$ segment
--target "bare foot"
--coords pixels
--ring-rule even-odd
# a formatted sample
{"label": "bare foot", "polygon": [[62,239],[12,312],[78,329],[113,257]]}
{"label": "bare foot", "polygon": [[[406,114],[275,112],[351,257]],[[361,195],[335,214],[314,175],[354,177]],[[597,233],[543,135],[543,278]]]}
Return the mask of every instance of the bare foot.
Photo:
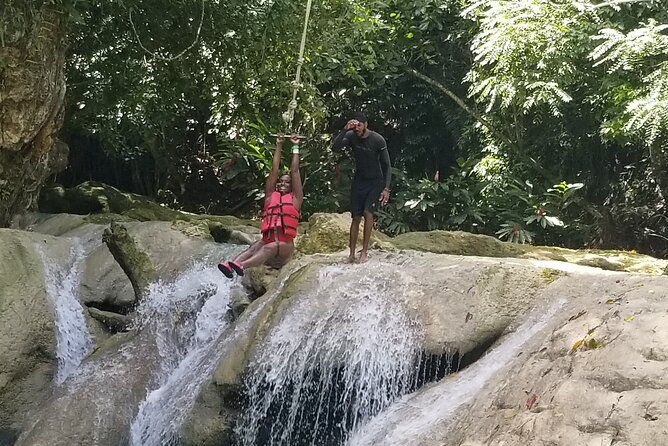
{"label": "bare foot", "polygon": [[368,257],[367,252],[363,251],[362,251],[359,258],[359,263],[365,263],[368,259]]}
{"label": "bare foot", "polygon": [[346,263],[350,264],[355,263],[355,256],[354,254],[350,254],[348,258],[346,259]]}

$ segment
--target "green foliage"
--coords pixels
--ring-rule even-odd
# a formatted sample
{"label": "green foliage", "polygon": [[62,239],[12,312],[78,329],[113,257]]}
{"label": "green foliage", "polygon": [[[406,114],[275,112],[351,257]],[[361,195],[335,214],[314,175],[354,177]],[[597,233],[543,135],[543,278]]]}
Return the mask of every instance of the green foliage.
{"label": "green foliage", "polygon": [[477,201],[482,186],[472,174],[468,164],[462,161],[462,165],[455,173],[442,182],[437,182],[427,178],[423,178],[416,182],[400,172],[394,175],[395,181],[400,184],[396,187],[399,191],[385,209],[379,212],[378,224],[391,234],[399,234],[405,232],[418,230],[451,229],[463,228],[471,230],[477,226],[485,223],[484,212]]}
{"label": "green foliage", "polygon": [[[270,130],[261,119],[248,125],[249,134],[242,142],[231,139],[220,140],[218,145],[219,149],[215,154],[215,164],[218,170],[218,177],[225,183],[230,195],[252,200],[255,204],[255,210],[259,214],[264,197],[264,184],[271,169],[275,144],[274,138],[270,136]],[[301,145],[300,160],[300,171],[305,190],[305,199],[301,210],[302,218],[307,219],[313,212],[336,211],[339,207],[340,196],[335,191],[335,172],[334,165],[326,148],[328,141],[315,138],[304,141]],[[285,148],[283,152],[281,172],[289,172],[291,154]]]}
{"label": "green foliage", "polygon": [[[413,183],[403,174],[396,175],[401,184],[400,190],[384,210],[379,212],[378,225],[391,234],[438,229],[463,230],[497,235],[510,242],[529,243],[535,241],[537,233],[541,242],[556,242],[566,229],[582,215],[582,197],[576,192],[585,186],[581,183],[572,184],[561,182],[538,193],[530,182],[517,179],[506,180],[507,176],[501,175],[501,170],[480,169],[481,162],[460,160],[457,170],[440,183],[426,178]],[[535,232],[527,228],[536,226]]]}
{"label": "green foliage", "polygon": [[[142,176],[144,185],[132,180],[133,188],[150,196],[172,190],[170,201],[195,211],[204,204],[209,211],[223,212],[225,208],[250,211],[249,188],[261,188],[270,158],[266,130],[284,130],[281,116],[290,98],[296,62],[296,46],[304,11],[303,6],[288,2],[229,2],[215,7],[205,2],[204,20],[200,22],[202,3],[198,0],[183,2],[146,0],[122,5],[99,3],[85,11],[85,20],[75,27],[69,65],[70,95],[66,133],[74,138],[93,138],[109,158],[148,171]],[[312,83],[314,73],[307,67],[299,98],[295,131],[311,133],[324,116],[324,106]],[[319,41],[318,32],[332,32],[323,26],[326,16],[314,16],[308,55]],[[251,174],[242,184],[248,189],[241,192],[236,175]],[[254,125],[262,119],[265,132],[261,141]],[[224,168],[232,160],[245,161],[245,172],[240,161],[233,170]]]}
{"label": "green foliage", "polygon": [[509,223],[503,223],[500,228],[496,233],[501,239],[505,239],[509,242],[523,244],[532,242],[535,235],[534,233],[527,230],[517,223],[511,222]]}
{"label": "green foliage", "polygon": [[[391,202],[378,214],[379,227],[392,234],[415,230],[458,229],[494,235],[513,242],[612,247],[633,244],[651,252],[668,254],[665,196],[668,192],[668,71],[667,14],[662,0],[591,2],[579,0],[419,0],[412,2],[393,0],[323,0],[314,3],[294,129],[311,137],[302,152],[302,175],[305,185],[304,213],[345,210],[351,162],[336,159],[327,148],[329,137],[339,131],[351,110],[366,110],[372,128],[386,137],[395,172]],[[203,21],[201,0],[145,0],[129,2],[79,2],[59,3],[71,19],[71,49],[68,59],[68,95],[64,136],[70,143],[74,166],[101,165],[101,173],[90,167],[74,169],[70,182],[104,174],[131,190],[160,197],[174,206],[195,211],[256,214],[275,143],[268,134],[286,130],[280,116],[289,102],[305,4],[287,0],[204,3]],[[437,84],[417,81],[411,70],[425,74]],[[445,97],[434,85],[441,85],[452,94]]]}
{"label": "green foliage", "polygon": [[463,13],[476,21],[481,27],[472,40],[471,49],[474,55],[474,64],[466,79],[471,84],[470,95],[486,105],[487,113],[497,107],[501,109],[514,109],[526,113],[538,106],[546,105],[554,116],[561,116],[561,104],[573,100],[566,89],[581,78],[577,60],[584,53],[581,44],[584,39],[583,18],[578,12],[574,3],[529,0],[511,1],[490,1],[484,0],[475,2]]}
{"label": "green foliage", "polygon": [[[630,74],[641,84],[639,88],[633,88],[627,83],[629,94],[615,96],[617,104],[625,107],[621,115],[611,117],[603,127],[603,134],[608,137],[625,136],[642,141],[650,147],[657,141],[664,141],[668,135],[668,36],[666,32],[668,24],[658,25],[655,20],[650,19],[646,24],[627,33],[608,28],[602,29],[594,39],[602,42],[591,52],[591,58],[595,61],[595,65],[605,65],[609,74],[621,73]],[[620,126],[615,126],[616,121],[626,122]]]}

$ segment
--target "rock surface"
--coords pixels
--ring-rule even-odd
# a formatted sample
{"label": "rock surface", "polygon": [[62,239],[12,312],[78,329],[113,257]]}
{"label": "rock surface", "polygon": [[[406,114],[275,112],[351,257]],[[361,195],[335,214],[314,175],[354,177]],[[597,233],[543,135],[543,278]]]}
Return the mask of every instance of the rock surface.
{"label": "rock surface", "polygon": [[506,445],[510,444],[543,445],[550,441],[559,445],[612,445],[631,446],[668,444],[668,430],[664,427],[668,413],[668,279],[622,275],[610,280],[593,279],[587,289],[589,295],[569,302],[550,328],[539,334],[520,362],[516,361],[472,401],[471,405],[451,429],[446,442],[424,442],[423,445]]}
{"label": "rock surface", "polygon": [[[372,444],[429,446],[444,445],[668,445],[668,436],[660,420],[668,415],[668,330],[668,277],[662,276],[668,262],[626,252],[586,252],[554,248],[511,245],[486,236],[438,231],[376,238],[367,265],[342,265],[348,240],[349,216],[320,214],[313,217],[298,243],[301,253],[279,272],[259,268],[250,270],[232,289],[241,294],[229,304],[236,319],[221,341],[218,366],[201,392],[179,439],[184,445],[229,445],[247,377],[266,357],[268,349],[286,335],[309,342],[315,356],[326,355],[341,366],[364,334],[363,321],[376,321],[366,331],[386,327],[388,337],[401,337],[385,316],[402,316],[418,351],[428,355],[478,360],[468,368],[407,396],[372,421],[365,436],[351,446]],[[52,311],[48,308],[40,258],[33,247],[45,241],[51,256],[67,255],[76,237],[87,250],[80,296],[97,318],[124,330],[134,316],[117,316],[134,308],[134,296],[129,282],[100,240],[107,224],[91,223],[91,216],[63,215],[41,215],[21,222],[33,232],[0,230],[0,435],[15,435],[26,427],[20,421],[30,419],[33,427],[25,430],[19,445],[66,444],[117,445],[127,441],[128,428],[147,390],[155,387],[156,367],[160,360],[157,332],[149,330],[112,335],[105,345],[83,363],[82,372],[60,389],[49,388],[54,371],[55,343]],[[210,221],[182,219],[144,222],[127,219],[122,223],[141,251],[147,255],[161,281],[171,282],[198,261],[210,265],[244,248],[218,244]],[[254,228],[232,221],[235,230],[216,219],[217,234],[238,232],[253,237]],[[324,335],[350,334],[333,348],[326,338],[311,337],[311,327],[325,327]],[[188,314],[169,312],[177,325],[197,311],[193,306]],[[491,353],[479,359],[478,355],[491,345]],[[304,254],[317,249],[331,254]],[[380,301],[380,311],[367,312]]]}
{"label": "rock surface", "polygon": [[[432,253],[468,256],[505,257],[562,261],[585,266],[591,266],[613,271],[624,271],[658,275],[665,274],[668,269],[668,260],[661,260],[633,252],[621,251],[574,250],[563,248],[515,244],[504,242],[489,236],[458,231],[446,231],[437,230],[426,232],[410,232],[391,238],[377,231],[372,232],[371,247],[386,249],[413,250]],[[320,253],[332,253],[347,249],[350,220],[349,214],[314,214],[309,221],[308,230],[298,241],[297,246],[300,251],[307,254]],[[358,243],[358,250],[361,246],[361,234]]]}
{"label": "rock surface", "polygon": [[[418,332],[419,344],[415,347],[424,353],[438,356],[444,354],[465,356],[491,343],[512,327],[520,315],[544,300],[545,291],[560,273],[528,262],[510,263],[503,259],[450,256],[414,252],[375,254],[366,265],[340,265],[338,255],[306,256],[298,259],[284,269],[277,279],[284,287],[271,286],[265,295],[250,305],[238,323],[244,327],[223,357],[212,381],[204,392],[208,397],[202,407],[196,406],[195,413],[211,411],[212,395],[224,395],[239,389],[251,363],[259,358],[264,347],[281,327],[300,328],[283,321],[298,313],[303,325],[322,324],[350,331],[342,322],[355,317],[355,309],[364,302],[366,293],[392,297],[397,303],[389,306],[386,311],[404,314]],[[223,438],[230,433],[226,424],[219,424],[217,435],[212,432],[213,427],[192,419],[186,431],[196,437],[205,436],[198,428],[204,429],[208,437]],[[308,339],[323,349],[313,353],[314,357],[329,354],[328,339]],[[364,332],[351,334],[350,345],[342,344],[335,347],[344,351],[360,341],[354,336],[364,336]],[[220,413],[232,410],[219,396]]]}
{"label": "rock surface", "polygon": [[[350,213],[338,214],[330,214],[316,213],[311,216],[308,223],[308,230],[296,240],[296,245],[297,249],[304,254],[325,253],[331,253],[340,251],[348,248],[349,244],[349,235],[351,220]],[[377,248],[392,246],[388,244],[389,237],[377,231],[373,231],[369,246]],[[361,248],[363,223],[361,223],[358,242],[359,249]]]}
{"label": "rock surface", "polygon": [[36,248],[41,245],[65,257],[70,250],[67,242],[52,237],[12,230],[0,229],[0,315],[0,430],[18,431],[28,412],[38,406],[43,400],[55,371],[56,344],[54,318],[54,313],[45,290],[43,264]]}
{"label": "rock surface", "polygon": [[375,419],[351,440],[350,446],[381,444],[396,446],[409,443],[417,446],[542,445],[660,445],[668,443],[668,433],[659,421],[668,411],[666,346],[668,333],[663,327],[668,317],[668,278],[608,273],[597,269],[568,266],[567,275],[556,281],[553,295],[498,341],[487,358],[470,368],[408,396]]}

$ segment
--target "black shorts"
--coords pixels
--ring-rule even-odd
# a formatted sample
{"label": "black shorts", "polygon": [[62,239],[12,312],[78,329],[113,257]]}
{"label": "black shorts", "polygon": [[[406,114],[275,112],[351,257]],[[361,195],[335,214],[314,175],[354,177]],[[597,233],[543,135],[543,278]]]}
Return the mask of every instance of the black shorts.
{"label": "black shorts", "polygon": [[354,181],[351,188],[351,213],[353,217],[362,216],[365,211],[371,212],[373,214],[377,208],[380,196],[385,186],[383,180],[376,180]]}

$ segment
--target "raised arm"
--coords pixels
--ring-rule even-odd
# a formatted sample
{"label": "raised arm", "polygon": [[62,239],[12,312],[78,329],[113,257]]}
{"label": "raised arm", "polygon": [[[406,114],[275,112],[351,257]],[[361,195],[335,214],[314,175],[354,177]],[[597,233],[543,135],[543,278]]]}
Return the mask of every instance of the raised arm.
{"label": "raised arm", "polygon": [[303,200],[303,187],[300,174],[299,167],[300,156],[299,149],[299,138],[293,134],[290,139],[293,145],[292,148],[292,156],[290,170],[292,192],[293,194],[293,203],[296,209],[300,210]]}
{"label": "raised arm", "polygon": [[332,150],[336,152],[341,152],[343,148],[349,146],[349,141],[347,137],[349,131],[354,128],[357,122],[356,120],[350,120],[345,126],[343,130],[339,133],[335,139],[332,144]]}
{"label": "raised arm", "polygon": [[277,183],[280,166],[281,152],[284,140],[284,138],[280,133],[276,140],[276,146],[273,158],[272,169],[266,181],[265,186],[265,204],[269,201],[272,193],[276,190],[276,183]]}

